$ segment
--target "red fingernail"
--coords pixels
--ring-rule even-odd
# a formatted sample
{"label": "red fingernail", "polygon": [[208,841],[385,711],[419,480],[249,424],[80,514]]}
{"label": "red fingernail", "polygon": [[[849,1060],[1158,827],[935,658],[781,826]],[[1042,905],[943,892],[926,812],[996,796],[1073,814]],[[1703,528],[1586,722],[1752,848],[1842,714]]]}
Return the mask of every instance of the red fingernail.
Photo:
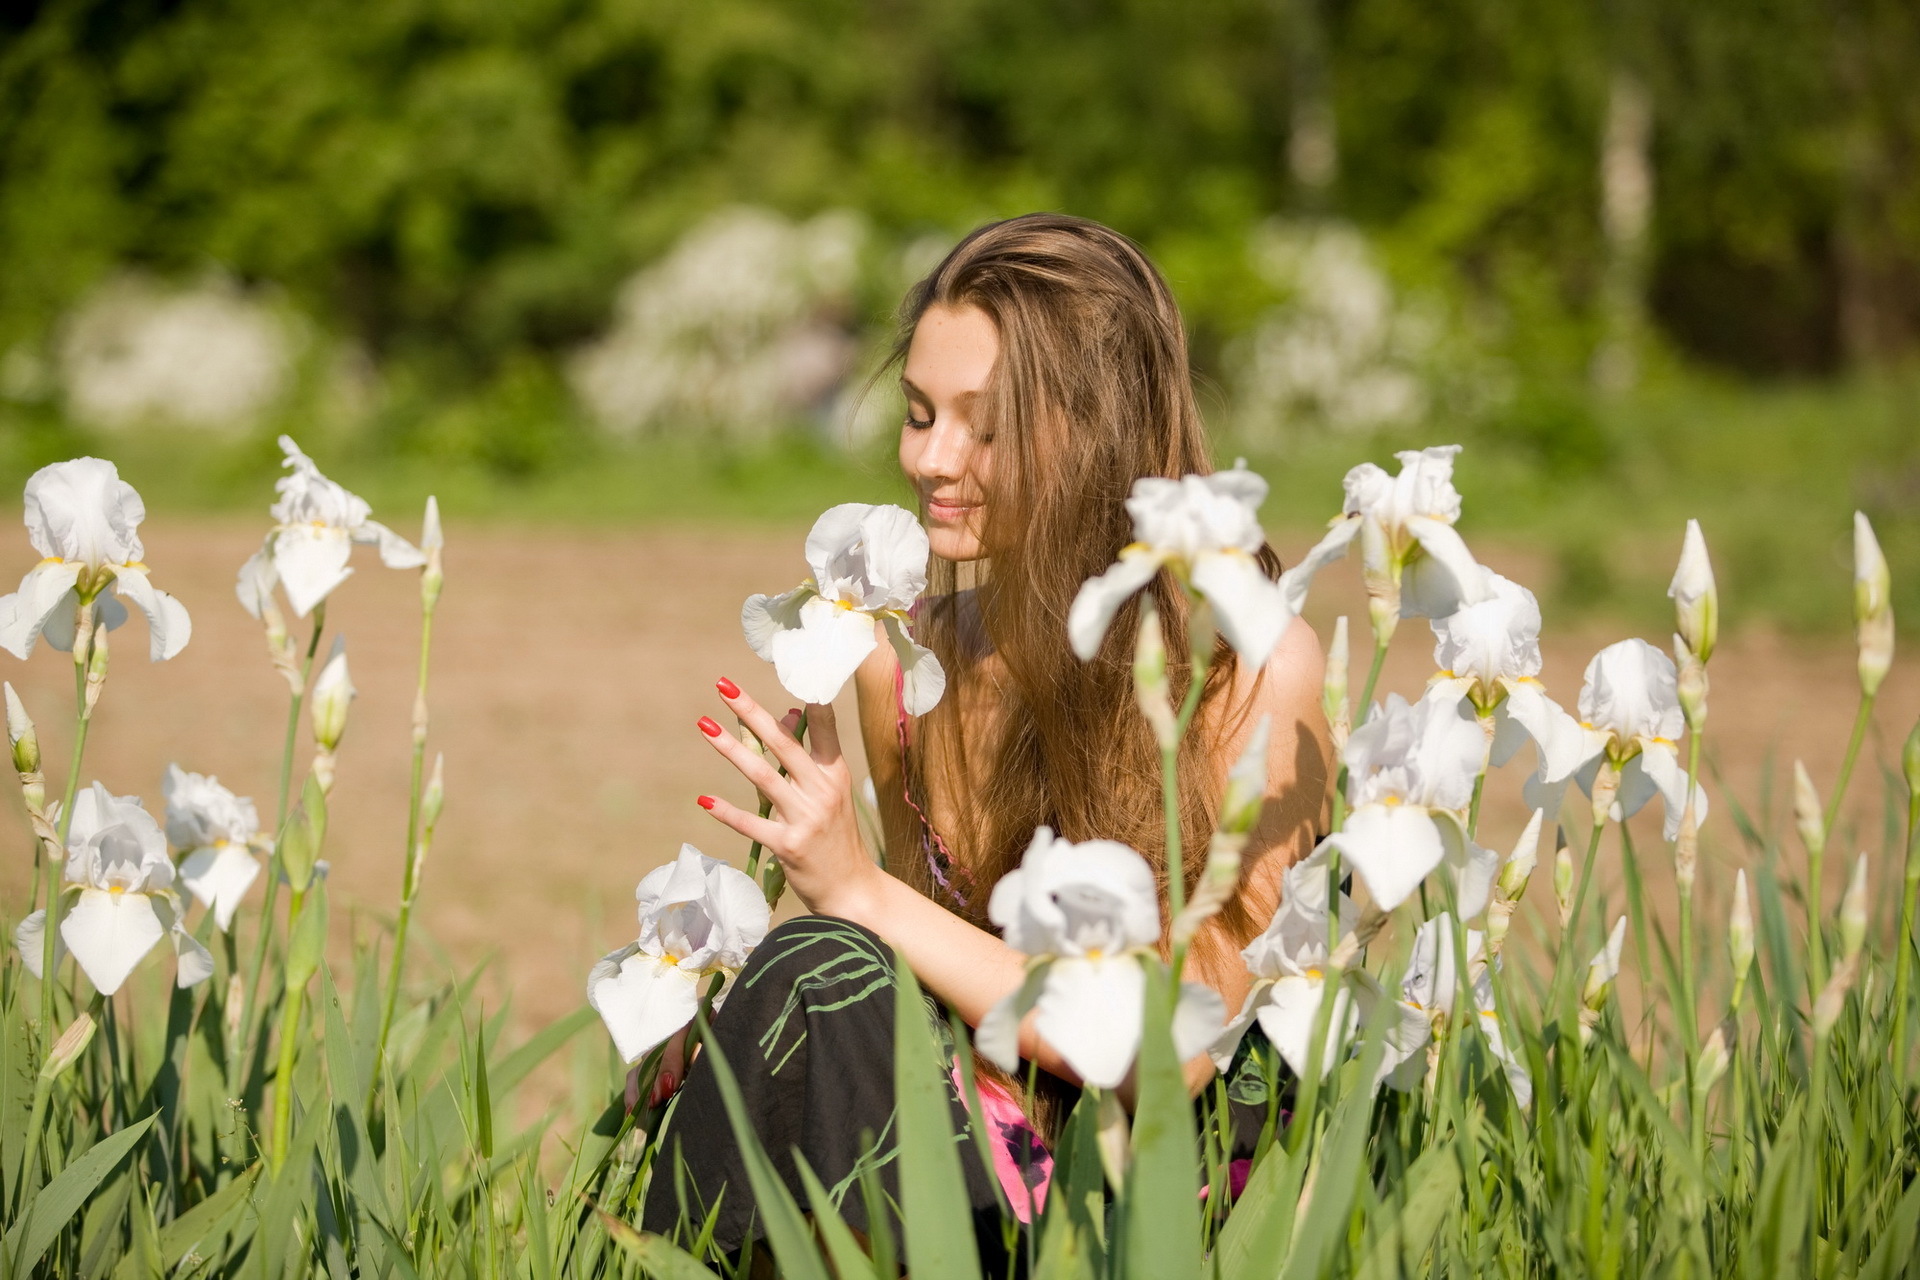
{"label": "red fingernail", "polygon": [[696,803],[705,810],[712,810],[717,801],[714,797],[706,795],[702,795],[697,797]]}
{"label": "red fingernail", "polygon": [[697,723],[701,731],[710,737],[717,738],[723,733],[722,727],[710,717],[702,716]]}
{"label": "red fingernail", "polygon": [[740,696],[741,691],[737,685],[729,679],[722,677],[716,681],[716,688],[722,696],[728,699],[734,699]]}
{"label": "red fingernail", "polygon": [[787,714],[789,717],[799,717],[802,713],[800,708],[789,708]]}

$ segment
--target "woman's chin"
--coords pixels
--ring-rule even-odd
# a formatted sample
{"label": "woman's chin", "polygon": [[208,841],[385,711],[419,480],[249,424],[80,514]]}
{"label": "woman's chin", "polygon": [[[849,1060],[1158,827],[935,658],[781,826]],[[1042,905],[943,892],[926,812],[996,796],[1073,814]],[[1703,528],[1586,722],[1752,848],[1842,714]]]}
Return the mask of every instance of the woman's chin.
{"label": "woman's chin", "polygon": [[966,562],[985,558],[985,551],[979,536],[973,531],[963,526],[951,526],[929,522],[926,529],[932,554],[940,558],[953,562]]}

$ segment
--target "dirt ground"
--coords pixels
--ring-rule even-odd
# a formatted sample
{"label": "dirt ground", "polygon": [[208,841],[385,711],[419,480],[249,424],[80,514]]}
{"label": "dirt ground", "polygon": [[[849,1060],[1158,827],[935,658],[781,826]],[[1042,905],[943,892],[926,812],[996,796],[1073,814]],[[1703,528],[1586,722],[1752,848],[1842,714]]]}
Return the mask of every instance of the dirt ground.
{"label": "dirt ground", "polygon": [[[740,638],[737,609],[749,592],[786,590],[803,576],[802,531],[655,529],[597,533],[466,526],[456,519],[449,528],[448,580],[436,628],[430,696],[433,749],[446,753],[446,814],[423,879],[424,932],[460,968],[492,956],[495,1000],[510,992],[523,1030],[580,1007],[591,962],[634,936],[631,897],[636,880],[690,839],[712,855],[740,859],[740,842],[692,803],[701,790],[747,802],[744,786],[702,741],[693,721],[719,707],[711,682],[725,674],[779,707],[790,702]],[[194,640],[177,660],[150,667],[142,621],[115,633],[114,665],[89,745],[84,774],[161,809],[160,778],[168,762],[215,775],[272,812],[287,692],[267,663],[258,626],[234,601],[232,578],[263,532],[263,523],[153,520],[145,531],[153,583],[176,594],[193,613]],[[355,551],[356,573],[330,603],[329,628],[345,635],[358,696],[342,751],[328,848],[338,948],[368,944],[396,903],[404,843],[411,688],[418,645],[417,574],[384,570],[367,548]],[[1741,801],[1753,805],[1770,762],[1781,781],[1798,753],[1825,792],[1837,771],[1856,702],[1852,648],[1842,640],[1806,644],[1754,631],[1730,636],[1713,660],[1709,755]],[[1889,678],[1850,807],[1857,832],[1835,842],[1827,901],[1836,900],[1850,850],[1881,848],[1881,771],[1920,712],[1920,662],[1904,660]],[[53,785],[64,779],[72,680],[64,655],[42,649],[28,662],[0,661],[39,723]],[[1740,848],[1725,804],[1717,804],[1703,843],[1703,930],[1717,938]],[[1560,629],[1549,614],[1545,644],[1549,690],[1571,708],[1587,657],[1621,633],[1598,625]],[[1324,574],[1308,614],[1324,640],[1338,611],[1364,628],[1365,606],[1351,567]],[[1424,623],[1404,623],[1381,688],[1415,694],[1432,668]],[[1524,825],[1517,791],[1528,752],[1490,789],[1481,838],[1503,847]],[[0,910],[11,922],[22,912],[29,881],[25,836],[0,872]],[[1668,898],[1672,879],[1651,827],[1644,846],[1652,894]],[[1526,552],[1481,547],[1487,561],[1526,582]],[[0,577],[25,572],[32,556],[22,538],[0,557]],[[1539,875],[1529,897],[1551,915],[1550,875]],[[1308,540],[1282,540],[1290,561]],[[18,815],[18,797],[9,784],[4,805]]]}

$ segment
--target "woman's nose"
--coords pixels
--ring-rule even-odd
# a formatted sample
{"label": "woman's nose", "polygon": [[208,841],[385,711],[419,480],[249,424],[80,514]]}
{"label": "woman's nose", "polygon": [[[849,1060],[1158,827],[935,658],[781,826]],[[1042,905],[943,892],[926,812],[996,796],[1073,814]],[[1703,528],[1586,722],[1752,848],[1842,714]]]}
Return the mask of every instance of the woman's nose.
{"label": "woman's nose", "polygon": [[954,420],[938,420],[926,430],[925,444],[917,460],[916,470],[925,479],[946,480],[958,479],[965,474],[973,443],[971,432],[965,424]]}

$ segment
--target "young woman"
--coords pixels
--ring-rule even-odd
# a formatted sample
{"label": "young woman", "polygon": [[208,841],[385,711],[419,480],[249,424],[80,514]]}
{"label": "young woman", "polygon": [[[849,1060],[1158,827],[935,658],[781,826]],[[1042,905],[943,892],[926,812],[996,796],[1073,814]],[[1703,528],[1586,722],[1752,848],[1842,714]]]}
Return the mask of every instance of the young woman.
{"label": "young woman", "polygon": [[[1069,840],[1121,839],[1167,876],[1158,748],[1132,697],[1131,666],[1138,602],[1123,611],[1094,661],[1082,664],[1068,649],[1067,610],[1084,580],[1108,569],[1132,534],[1124,502],[1137,478],[1210,472],[1212,466],[1192,389],[1183,324],[1165,281],[1131,240],[1088,220],[1039,213],[985,226],[966,238],[909,296],[899,350],[905,406],[898,460],[918,499],[934,557],[915,632],[938,654],[949,679],[942,703],[916,721],[903,713],[893,649],[882,642],[857,676],[861,730],[886,834],[887,864],[876,865],[864,845],[832,707],[810,706],[806,745],[793,738],[797,710],[780,719],[724,678],[717,683],[724,707],[768,744],[787,775],[705,719],[706,740],[773,803],[768,819],[710,796],[699,799],[717,821],[766,847],[811,915],[773,930],[729,995],[713,1035],[737,1076],[763,1143],[806,1206],[792,1158],[796,1147],[857,1228],[868,1225],[858,1174],[871,1165],[891,1191],[893,949],[900,951],[925,990],[972,1027],[1023,979],[1023,960],[986,921],[987,895],[1044,822]],[[1187,969],[1237,1011],[1251,982],[1238,953],[1272,916],[1284,867],[1310,851],[1323,824],[1331,751],[1319,701],[1323,659],[1309,627],[1296,622],[1258,671],[1219,644],[1182,765],[1181,812],[1188,884],[1202,862],[1227,771],[1262,715],[1272,716],[1267,807],[1248,847],[1239,893],[1196,939]],[[644,1217],[653,1231],[718,1205],[718,1243],[735,1248],[753,1231],[747,1185],[711,1075],[696,1061],[669,1122]],[[1079,1082],[1028,1022],[1021,1051],[1042,1070],[1036,1091],[978,1063],[999,1178],[1023,1220],[1045,1191],[1048,1149]],[[1175,693],[1187,685],[1184,601],[1166,575],[1151,588],[1166,625]],[[969,1193],[983,1215],[996,1203],[987,1175],[968,1159]],[[1204,1054],[1186,1064],[1196,1094],[1214,1070]],[[672,1058],[657,1097],[674,1089],[683,1066]]]}

